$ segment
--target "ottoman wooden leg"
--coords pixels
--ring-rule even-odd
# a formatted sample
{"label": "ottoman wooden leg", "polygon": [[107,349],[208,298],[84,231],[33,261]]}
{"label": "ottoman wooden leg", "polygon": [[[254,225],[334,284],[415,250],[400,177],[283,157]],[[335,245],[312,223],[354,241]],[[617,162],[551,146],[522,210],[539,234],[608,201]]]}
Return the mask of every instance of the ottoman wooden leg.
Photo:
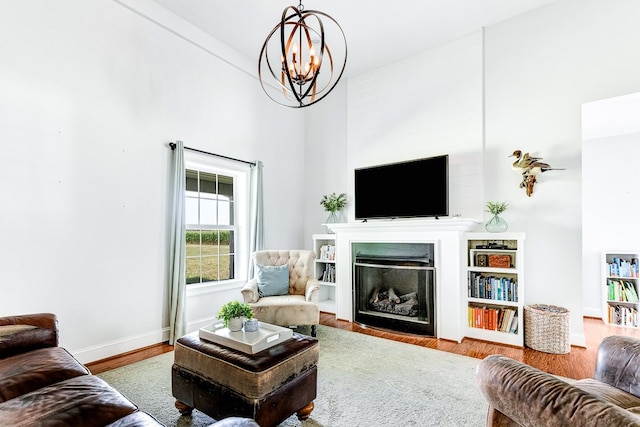
{"label": "ottoman wooden leg", "polygon": [[176,400],[175,405],[175,406],[179,411],[182,415],[191,415],[193,408],[189,406],[178,400]]}
{"label": "ottoman wooden leg", "polygon": [[314,408],[314,404],[315,403],[311,402],[310,403],[301,409],[297,411],[297,416],[300,421],[308,419],[310,415]]}

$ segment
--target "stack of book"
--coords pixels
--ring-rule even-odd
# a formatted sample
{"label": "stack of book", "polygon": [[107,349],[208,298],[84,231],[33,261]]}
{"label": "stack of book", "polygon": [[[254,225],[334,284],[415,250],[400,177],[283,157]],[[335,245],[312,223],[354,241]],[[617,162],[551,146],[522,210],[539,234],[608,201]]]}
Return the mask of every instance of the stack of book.
{"label": "stack of book", "polygon": [[632,307],[623,306],[619,305],[610,305],[608,312],[609,323],[617,325],[625,326],[629,326],[638,327],[638,313],[636,309]]}
{"label": "stack of book", "polygon": [[632,258],[629,260],[622,259],[618,257],[613,257],[612,262],[607,264],[608,272],[608,276],[619,277],[624,277],[635,278],[639,277],[638,258]]}
{"label": "stack of book", "polygon": [[518,302],[518,285],[516,280],[506,277],[498,277],[490,276],[486,277],[479,273],[473,272],[469,272],[468,289],[468,296],[474,298],[480,298],[514,302]]}
{"label": "stack of book", "polygon": [[518,329],[518,313],[516,308],[497,308],[482,306],[470,306],[468,308],[468,324],[470,327],[511,333],[517,333]]}
{"label": "stack of book", "polygon": [[628,281],[618,280],[608,280],[608,301],[615,301],[637,303],[638,301],[638,296],[636,288],[634,284]]}
{"label": "stack of book", "polygon": [[335,283],[335,266],[330,264],[327,264],[324,271],[321,279],[319,279],[323,282]]}
{"label": "stack of book", "polygon": [[333,245],[322,245],[320,249],[320,255],[319,259],[322,260],[335,260],[335,246]]}

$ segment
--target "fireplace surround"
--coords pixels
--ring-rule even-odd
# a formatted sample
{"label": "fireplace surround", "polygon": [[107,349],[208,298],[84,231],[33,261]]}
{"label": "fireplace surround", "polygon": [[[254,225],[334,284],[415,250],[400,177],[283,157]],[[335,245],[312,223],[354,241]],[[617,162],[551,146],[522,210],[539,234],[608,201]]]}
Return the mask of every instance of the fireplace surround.
{"label": "fireplace surround", "polygon": [[353,283],[354,269],[350,267],[355,263],[357,254],[354,249],[358,243],[382,243],[386,244],[409,243],[433,244],[433,253],[430,259],[434,269],[434,336],[459,342],[464,338],[467,312],[465,303],[466,293],[466,247],[464,243],[464,234],[482,225],[477,219],[457,218],[354,222],[327,224],[335,234],[336,252],[336,282],[340,285],[336,286],[336,317],[341,320],[354,321],[354,300]]}

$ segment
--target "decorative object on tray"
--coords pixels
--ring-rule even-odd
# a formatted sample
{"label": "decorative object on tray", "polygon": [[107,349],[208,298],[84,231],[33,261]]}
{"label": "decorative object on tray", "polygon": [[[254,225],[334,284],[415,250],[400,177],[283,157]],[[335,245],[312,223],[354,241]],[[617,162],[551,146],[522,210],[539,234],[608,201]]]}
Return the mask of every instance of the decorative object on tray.
{"label": "decorative object on tray", "polygon": [[534,186],[537,181],[536,175],[552,170],[565,170],[560,168],[553,168],[548,164],[540,161],[542,157],[533,157],[528,153],[524,153],[520,150],[516,150],[508,157],[516,157],[516,160],[512,164],[512,169],[517,173],[521,174],[523,180],[519,183],[520,188],[525,188],[526,193],[529,197],[532,195]]}
{"label": "decorative object on tray", "polygon": [[247,332],[257,332],[259,328],[259,321],[255,318],[251,318],[253,319],[246,319],[244,322],[244,331]]}
{"label": "decorative object on tray", "polygon": [[224,326],[223,320],[218,320],[212,324],[199,329],[199,337],[204,340],[213,342],[249,354],[254,354],[283,342],[289,339],[293,336],[293,331],[289,328],[282,327],[263,322],[259,322],[259,327],[256,332],[238,331],[231,331]]}
{"label": "decorative object on tray", "polygon": [[242,303],[238,301],[232,301],[223,305],[217,316],[218,319],[222,319],[225,327],[229,328],[230,331],[238,331],[242,330],[244,319],[248,320],[253,318],[253,311],[251,307],[248,303]]}
{"label": "decorative object on tray", "polygon": [[503,218],[499,216],[502,212],[506,211],[508,204],[507,202],[490,202],[492,201],[486,203],[487,211],[493,215],[491,219],[485,224],[485,229],[490,232],[504,232],[507,230],[508,226],[506,222]]}
{"label": "decorative object on tray", "polygon": [[[329,216],[326,221],[327,224],[332,223],[338,222],[337,212],[343,209],[346,205],[346,194],[342,193],[337,196],[335,192],[328,195],[323,195],[322,199],[320,203],[324,208],[326,212],[330,212]],[[328,226],[326,229],[327,233],[332,234],[333,232]]]}

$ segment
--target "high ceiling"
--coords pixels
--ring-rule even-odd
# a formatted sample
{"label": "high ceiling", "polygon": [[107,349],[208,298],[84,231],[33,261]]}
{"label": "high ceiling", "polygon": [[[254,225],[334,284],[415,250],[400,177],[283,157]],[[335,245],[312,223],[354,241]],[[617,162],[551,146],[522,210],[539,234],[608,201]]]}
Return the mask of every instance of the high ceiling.
{"label": "high ceiling", "polygon": [[[303,4],[306,10],[319,10],[333,17],[341,26],[347,38],[349,56],[346,73],[351,76],[459,38],[482,28],[557,0],[406,0],[398,4],[390,2],[374,2],[370,0],[305,0]],[[298,6],[298,2],[289,0],[153,0],[158,4],[173,12],[246,56],[257,61],[261,47],[267,35],[279,21],[283,10],[288,6]]]}

